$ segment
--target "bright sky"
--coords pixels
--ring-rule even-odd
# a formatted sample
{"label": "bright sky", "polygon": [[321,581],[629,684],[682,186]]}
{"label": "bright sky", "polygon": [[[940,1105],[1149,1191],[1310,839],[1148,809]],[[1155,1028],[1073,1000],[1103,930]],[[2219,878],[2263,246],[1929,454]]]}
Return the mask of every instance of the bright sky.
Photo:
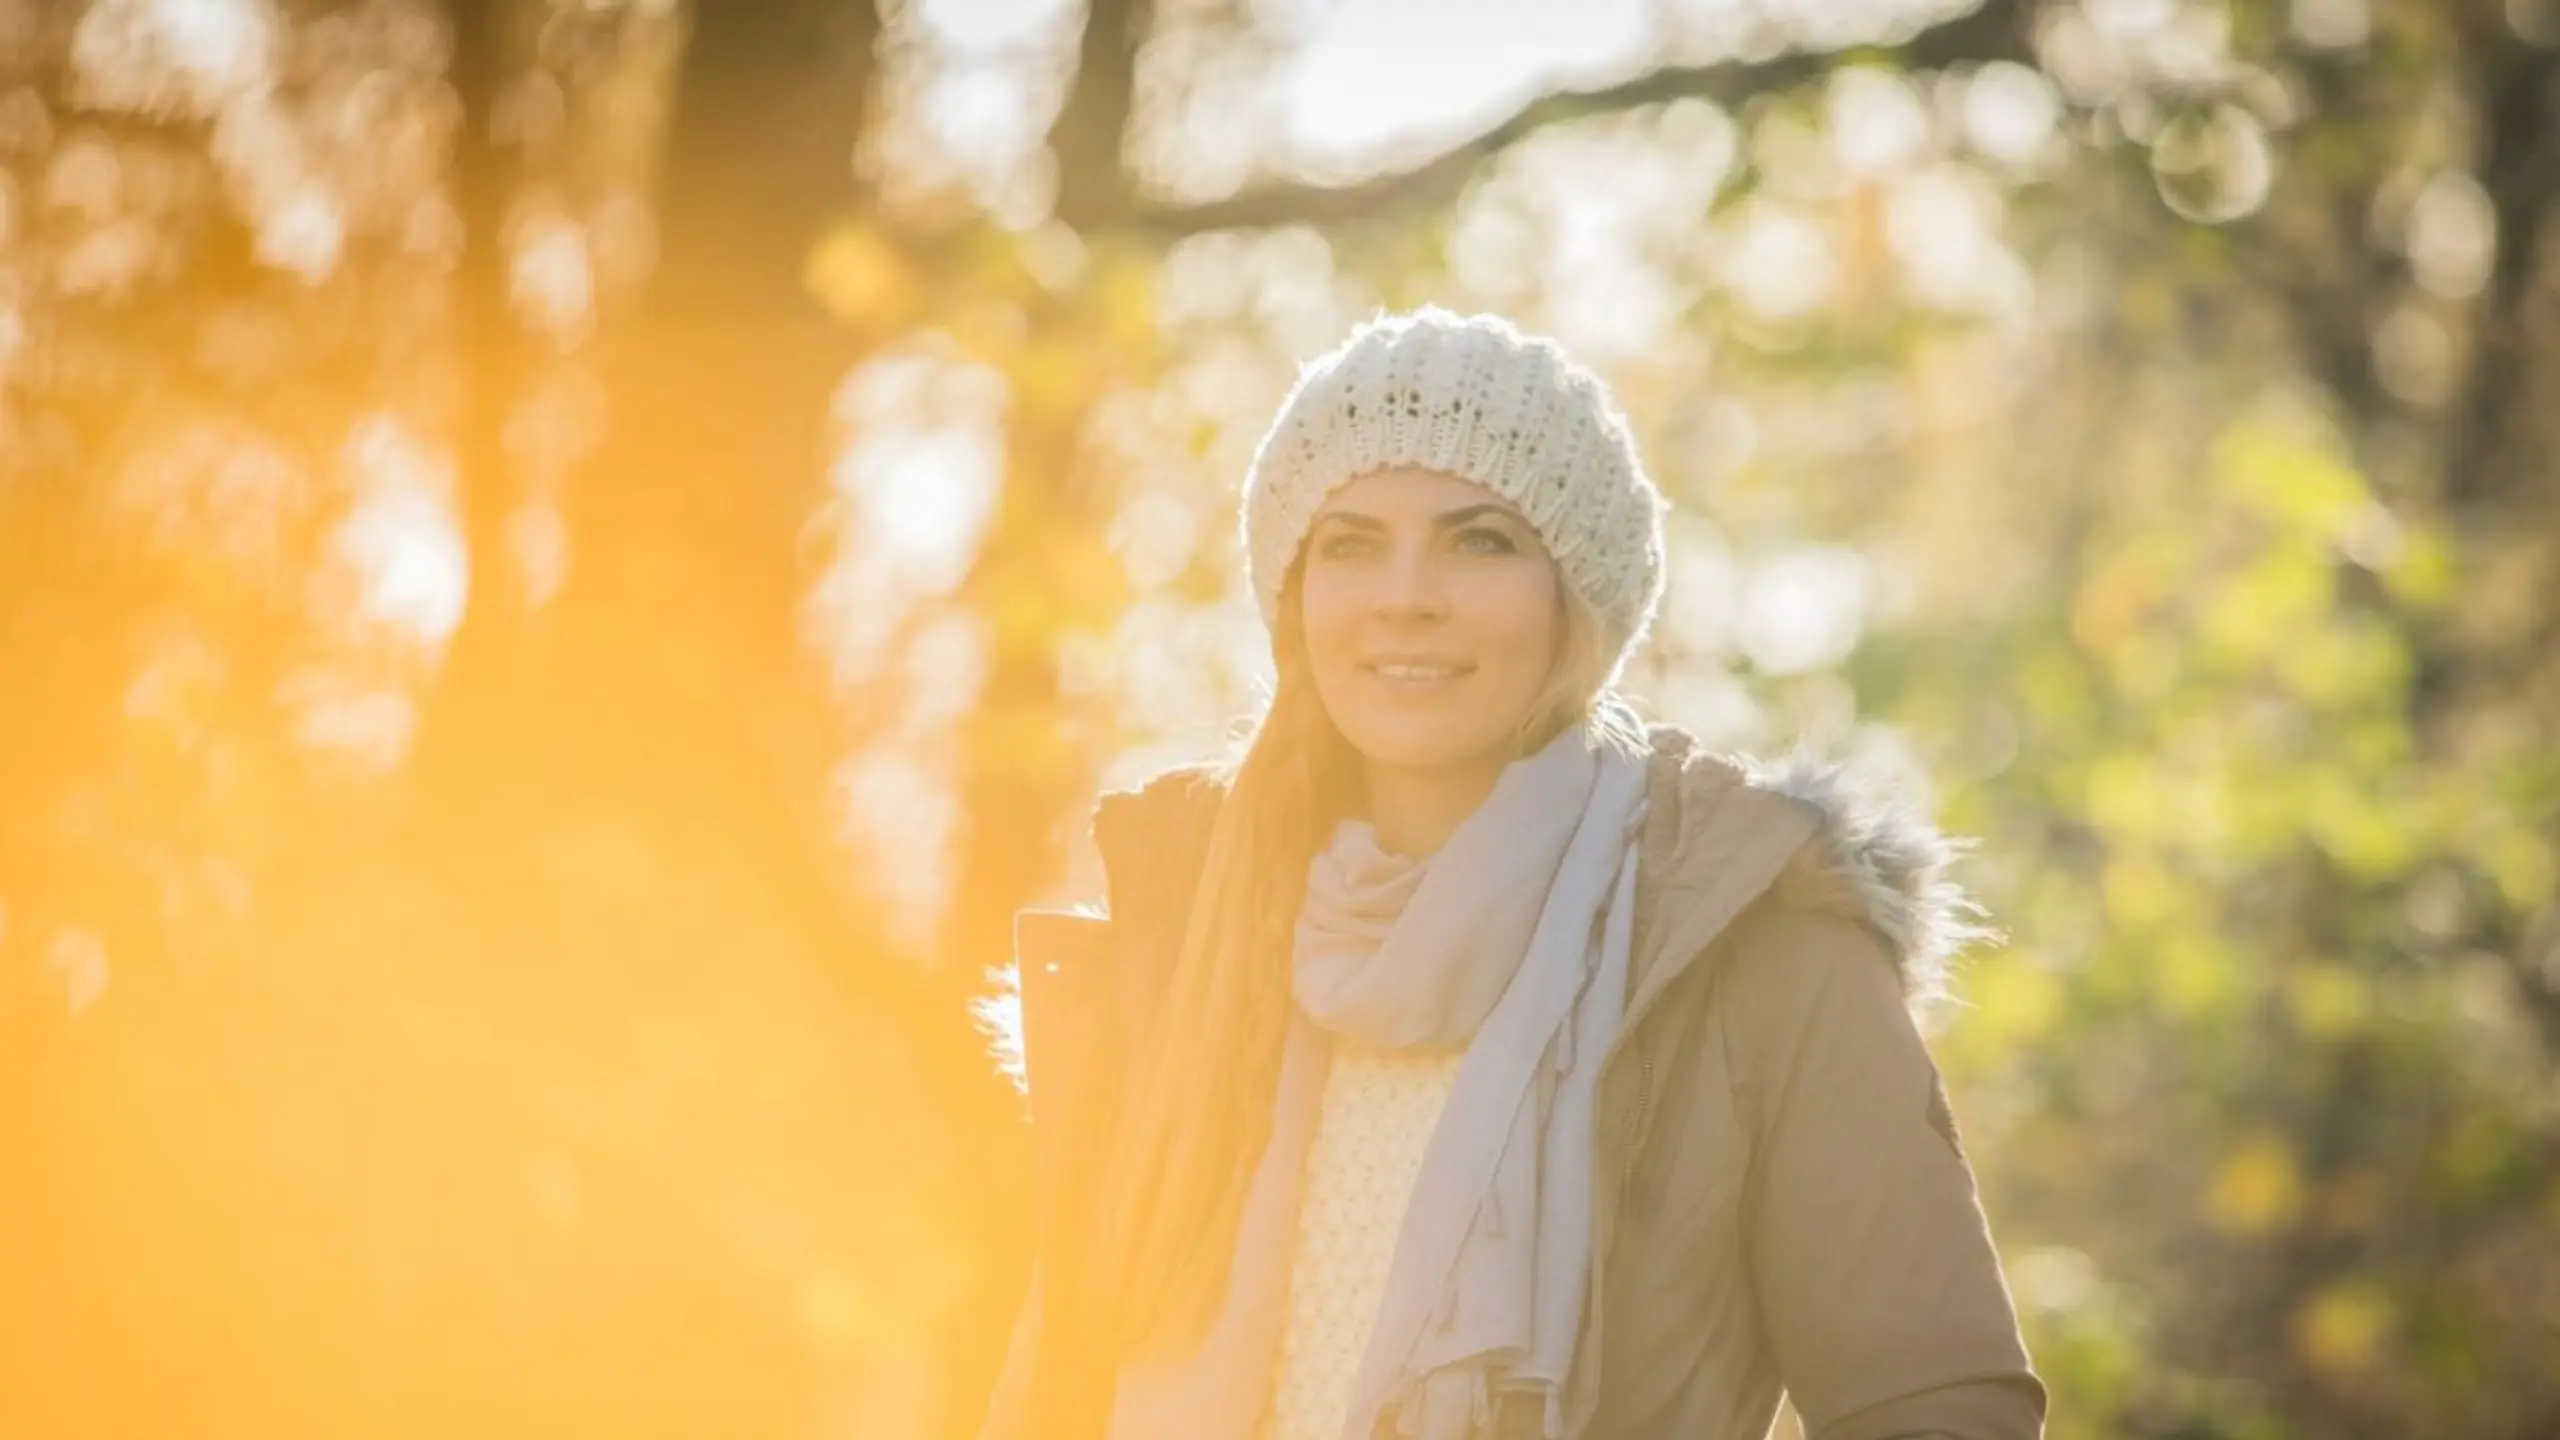
{"label": "bright sky", "polygon": [[[1560,79],[1604,83],[1634,69],[1650,38],[1658,0],[1288,0],[1258,7],[1285,38],[1279,100],[1289,148],[1318,159],[1350,158],[1397,140],[1457,138]],[[1067,0],[922,0],[921,20],[937,43],[961,55],[992,56],[1033,46],[1073,20]]]}
{"label": "bright sky", "polygon": [[1337,0],[1292,59],[1281,87],[1283,115],[1293,146],[1313,155],[1346,158],[1397,138],[1456,138],[1506,111],[1528,95],[1561,79],[1603,84],[1633,69],[1652,36],[1653,0]]}

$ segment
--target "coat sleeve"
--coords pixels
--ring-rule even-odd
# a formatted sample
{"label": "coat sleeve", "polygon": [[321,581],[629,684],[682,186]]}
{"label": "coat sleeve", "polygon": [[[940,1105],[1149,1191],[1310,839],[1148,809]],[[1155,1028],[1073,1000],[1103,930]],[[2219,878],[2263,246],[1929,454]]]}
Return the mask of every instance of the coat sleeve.
{"label": "coat sleeve", "polygon": [[1034,1259],[1003,1362],[976,1435],[977,1440],[1024,1440],[1034,1432],[1035,1391],[1042,1367],[1055,1364],[1057,1347],[1044,1337],[1048,1315],[1052,1248],[1062,1243],[1059,1233],[1078,1234],[1089,1198],[1080,1152],[1088,1149],[1099,1081],[1095,1071],[1112,1032],[1111,991],[1120,981],[1113,965],[1112,921],[1081,911],[1026,909],[1015,915],[1015,950],[1020,984],[1019,1041],[1029,1103],[1033,1182]]}
{"label": "coat sleeve", "polygon": [[1033,1367],[1040,1348],[1044,1293],[1039,1267],[1035,1262],[1023,1302],[1019,1306],[1001,1371],[991,1393],[985,1413],[975,1434],[976,1440],[1024,1440],[1030,1433],[1030,1395]]}
{"label": "coat sleeve", "polygon": [[1904,1003],[1898,975],[1880,940],[1864,924],[1835,914],[1771,902],[1758,906],[1737,927],[1727,1039],[1738,1060],[1737,1091],[1756,1133],[1746,1195],[1747,1245],[1764,1336],[1810,1440],[1893,1440],[1921,1435],[1973,1440],[2035,1440],[2041,1433],[2046,1394],[2031,1368],[1970,1170],[1948,1111],[1941,1081]]}

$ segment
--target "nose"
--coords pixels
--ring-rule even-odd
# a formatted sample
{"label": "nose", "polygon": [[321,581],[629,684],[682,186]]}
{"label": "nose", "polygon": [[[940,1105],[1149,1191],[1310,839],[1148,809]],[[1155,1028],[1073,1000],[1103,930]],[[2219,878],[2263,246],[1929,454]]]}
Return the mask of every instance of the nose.
{"label": "nose", "polygon": [[1402,620],[1437,619],[1446,616],[1447,605],[1442,576],[1429,550],[1404,549],[1390,559],[1375,596],[1375,608],[1381,618]]}

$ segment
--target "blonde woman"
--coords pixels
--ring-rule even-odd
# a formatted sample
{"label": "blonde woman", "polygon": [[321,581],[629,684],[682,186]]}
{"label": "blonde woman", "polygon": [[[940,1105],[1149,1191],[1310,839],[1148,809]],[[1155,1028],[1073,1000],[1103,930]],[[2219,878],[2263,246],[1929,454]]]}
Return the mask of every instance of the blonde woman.
{"label": "blonde woman", "polygon": [[1042,1255],[984,1433],[990,1440],[1761,1439],[1786,1393],[1816,1440],[2036,1437],[2044,1407],[1937,1075],[1907,1008],[1935,991],[1968,907],[1941,873],[1947,846],[1926,824],[1816,766],[1761,772],[1702,752],[1677,730],[1639,725],[1612,687],[1662,588],[1661,503],[1601,382],[1554,346],[1496,319],[1431,311],[1374,320],[1305,371],[1253,461],[1242,506],[1246,557],[1277,660],[1275,692],[1240,760],[1105,797],[1094,824],[1109,876],[1108,919],[1026,913],[1017,929]]}

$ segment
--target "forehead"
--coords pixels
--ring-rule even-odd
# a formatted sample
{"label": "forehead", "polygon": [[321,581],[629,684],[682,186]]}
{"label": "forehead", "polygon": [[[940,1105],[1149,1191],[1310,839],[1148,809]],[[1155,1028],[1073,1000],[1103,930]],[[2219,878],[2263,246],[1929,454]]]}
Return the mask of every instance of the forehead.
{"label": "forehead", "polygon": [[1409,515],[1427,517],[1455,509],[1490,503],[1500,505],[1507,511],[1513,509],[1491,491],[1471,481],[1444,472],[1417,467],[1394,467],[1363,474],[1333,489],[1319,509],[1318,516],[1345,511],[1386,518]]}

